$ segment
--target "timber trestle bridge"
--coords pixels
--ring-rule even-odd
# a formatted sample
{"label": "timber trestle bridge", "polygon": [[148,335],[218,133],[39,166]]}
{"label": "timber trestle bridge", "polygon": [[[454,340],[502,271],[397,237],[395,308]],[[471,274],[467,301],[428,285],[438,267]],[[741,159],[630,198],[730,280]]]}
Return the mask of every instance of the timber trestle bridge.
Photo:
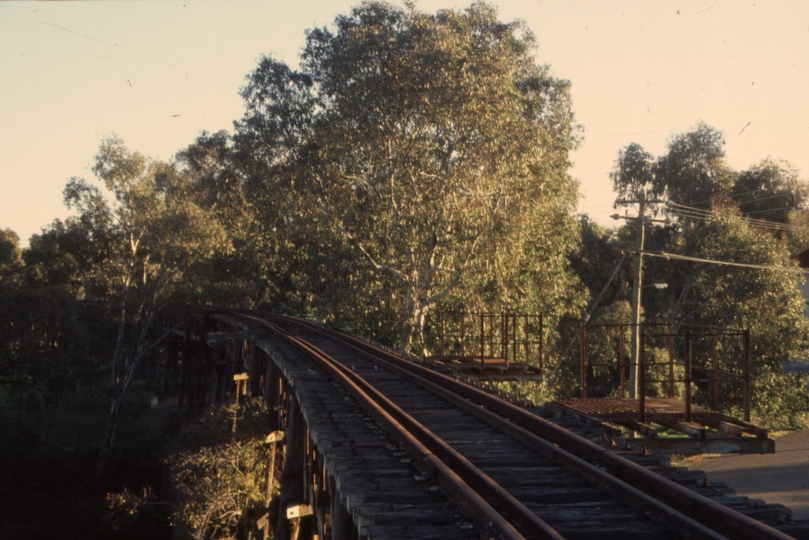
{"label": "timber trestle bridge", "polygon": [[764,539],[809,538],[809,525],[789,522],[789,510],[780,505],[762,505],[707,483],[702,473],[661,466],[659,459],[640,449],[614,445],[607,434],[557,409],[531,407],[443,374],[375,344],[304,320],[251,311],[209,309],[175,327],[174,355],[181,351],[180,406],[189,408],[246,394],[263,400],[275,413],[267,431],[273,457],[267,489],[280,485],[280,494],[254,522],[257,537],[284,539],[353,540],[390,539],[608,539]]}

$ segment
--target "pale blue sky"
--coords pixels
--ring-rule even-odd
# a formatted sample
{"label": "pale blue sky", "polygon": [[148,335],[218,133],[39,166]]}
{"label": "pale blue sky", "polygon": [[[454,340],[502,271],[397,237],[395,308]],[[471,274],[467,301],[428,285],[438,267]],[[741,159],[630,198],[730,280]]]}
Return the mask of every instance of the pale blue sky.
{"label": "pale blue sky", "polygon": [[[243,112],[238,90],[261,54],[271,54],[293,65],[304,43],[304,29],[330,24],[338,13],[347,13],[357,0],[231,1],[179,2],[0,2],[0,228],[13,228],[24,242],[57,217],[69,215],[61,201],[62,188],[71,175],[94,179],[89,166],[102,138],[116,133],[130,148],[153,158],[169,159],[203,131],[229,130]],[[786,159],[809,175],[809,3],[801,0],[739,1],[717,0],[649,1],[495,0],[502,20],[524,19],[538,38],[537,60],[551,65],[554,75],[571,80],[574,112],[585,130],[583,146],[575,153],[572,174],[581,181],[583,198],[578,210],[609,226],[613,196],[608,175],[619,149],[634,140],[656,155],[664,151],[666,138],[703,120],[725,132],[729,163],[740,170],[768,156]],[[416,5],[424,11],[467,6],[469,2],[421,0]]]}

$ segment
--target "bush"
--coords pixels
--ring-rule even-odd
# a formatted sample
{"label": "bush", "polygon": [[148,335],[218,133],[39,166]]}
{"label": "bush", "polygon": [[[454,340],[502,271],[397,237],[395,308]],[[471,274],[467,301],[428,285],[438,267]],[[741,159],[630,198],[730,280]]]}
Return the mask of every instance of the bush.
{"label": "bush", "polygon": [[[269,412],[259,401],[248,401],[239,408],[232,406],[221,406],[213,408],[190,424],[178,437],[172,446],[167,460],[171,467],[172,484],[179,494],[178,524],[199,540],[213,538],[232,539],[245,539],[250,537],[254,521],[265,508],[267,475],[270,456],[269,447],[263,442],[268,432]],[[232,427],[238,413],[238,428],[234,434]]]}

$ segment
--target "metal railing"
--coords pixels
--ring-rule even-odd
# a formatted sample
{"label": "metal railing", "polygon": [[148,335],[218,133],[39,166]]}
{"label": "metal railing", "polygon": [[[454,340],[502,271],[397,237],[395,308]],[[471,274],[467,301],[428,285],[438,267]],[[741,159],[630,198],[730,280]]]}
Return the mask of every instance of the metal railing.
{"label": "metal railing", "polygon": [[[681,387],[687,423],[691,421],[694,387],[707,390],[710,396],[708,407],[717,412],[722,404],[720,393],[722,386],[741,385],[741,404],[745,422],[750,420],[750,331],[686,323],[672,322],[667,323],[646,323],[639,325],[640,341],[637,364],[640,422],[644,422],[645,406],[649,384],[657,383],[666,386],[666,397],[675,398],[677,386]],[[592,325],[582,323],[580,327],[580,394],[583,399],[588,397],[588,368],[617,368],[618,397],[625,398],[627,371],[637,365],[625,357],[626,330],[634,325],[624,323]],[[615,359],[611,361],[588,361],[587,331],[598,329],[607,334],[613,329],[616,333]],[[666,349],[668,358],[663,362],[649,361],[649,339],[658,340],[658,349]],[[695,362],[694,343],[702,344],[699,359]],[[664,332],[654,332],[660,328],[666,328]],[[662,371],[665,375],[659,378]],[[662,370],[655,367],[662,366]]]}
{"label": "metal railing", "polygon": [[543,368],[543,336],[544,332],[542,315],[530,314],[482,312],[469,312],[447,313],[441,312],[439,316],[437,332],[439,352],[439,356],[445,358],[449,357],[479,360],[481,368],[485,368],[487,361],[503,361],[507,369],[510,362],[519,362],[538,366],[541,375]]}

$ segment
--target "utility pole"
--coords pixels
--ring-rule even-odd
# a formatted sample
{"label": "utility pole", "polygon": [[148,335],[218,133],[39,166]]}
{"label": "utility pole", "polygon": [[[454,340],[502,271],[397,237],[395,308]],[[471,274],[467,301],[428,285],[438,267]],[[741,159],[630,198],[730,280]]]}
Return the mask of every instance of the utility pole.
{"label": "utility pole", "polygon": [[636,398],[639,394],[639,364],[641,295],[643,271],[643,254],[645,239],[645,225],[647,221],[669,223],[668,219],[663,220],[646,218],[645,214],[646,204],[657,204],[663,202],[656,200],[647,200],[642,192],[637,200],[618,200],[617,204],[638,204],[638,217],[633,217],[613,215],[613,219],[636,219],[636,246],[633,263],[633,283],[631,303],[632,313],[631,331],[629,388],[630,398]]}
{"label": "utility pole", "polygon": [[632,311],[631,342],[630,359],[631,357],[629,384],[630,398],[635,399],[639,394],[638,383],[640,379],[638,375],[639,365],[639,352],[641,296],[643,265],[642,253],[644,248],[645,234],[645,197],[641,194],[639,201],[636,238],[637,242],[636,251],[633,263],[633,283],[631,307]]}

